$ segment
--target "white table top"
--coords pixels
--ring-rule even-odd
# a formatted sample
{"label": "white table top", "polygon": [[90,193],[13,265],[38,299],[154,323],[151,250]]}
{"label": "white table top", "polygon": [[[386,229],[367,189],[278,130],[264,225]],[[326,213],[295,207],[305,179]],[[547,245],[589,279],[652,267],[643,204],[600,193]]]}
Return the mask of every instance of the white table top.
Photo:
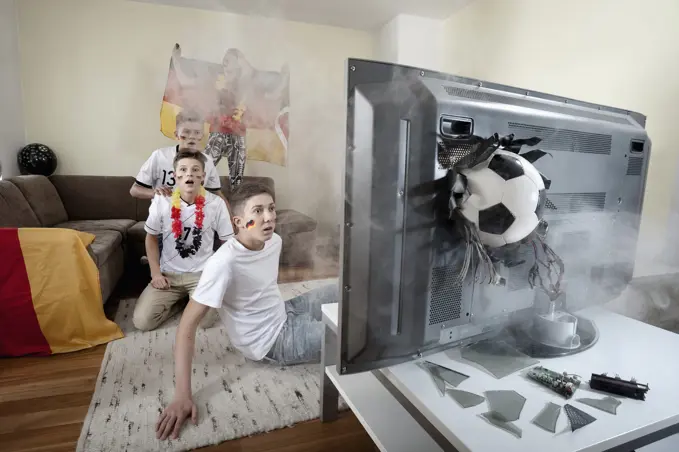
{"label": "white table top", "polygon": [[336,333],[338,332],[338,303],[331,303],[329,304],[325,304],[321,306],[322,311],[323,321],[325,324],[329,325],[332,330]]}
{"label": "white table top", "polygon": [[[441,397],[429,376],[412,361],[381,370],[400,392],[460,451],[478,451],[495,450],[500,444],[503,451],[601,451],[651,433],[679,422],[679,358],[679,335],[659,329],[600,308],[589,308],[578,313],[594,320],[601,333],[598,343],[589,350],[567,357],[540,360],[542,365],[557,372],[564,371],[577,374],[587,381],[592,373],[618,374],[625,379],[635,377],[640,383],[649,383],[650,389],[644,402],[623,398],[615,416],[575,401],[579,397],[601,398],[607,394],[591,391],[585,382],[577,391],[574,397],[569,401],[523,376],[526,370],[517,372],[502,379],[497,379],[472,363],[462,360],[458,348],[431,355],[425,358],[471,376],[457,387],[483,396],[484,391],[502,389],[515,390],[527,399],[520,418],[515,423],[523,432],[522,438],[517,438],[489,424],[477,415],[489,410],[486,402],[465,410],[448,397]],[[595,422],[574,432],[569,430],[566,413],[561,410],[555,435],[530,423],[548,401],[563,405],[569,403],[597,418]],[[324,319],[337,325],[337,304],[323,306]]]}

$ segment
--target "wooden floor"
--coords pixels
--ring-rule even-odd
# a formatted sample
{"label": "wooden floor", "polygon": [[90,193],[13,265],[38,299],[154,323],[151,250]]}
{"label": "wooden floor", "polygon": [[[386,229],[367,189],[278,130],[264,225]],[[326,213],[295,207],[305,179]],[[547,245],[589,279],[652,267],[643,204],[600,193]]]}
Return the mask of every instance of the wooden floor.
{"label": "wooden floor", "polygon": [[[0,359],[0,452],[28,451],[74,451],[87,412],[106,346],[102,345],[85,351],[42,358],[24,358]],[[352,413],[347,410],[336,422],[322,424],[317,420],[299,424],[295,426],[256,436],[229,441],[219,445],[200,449],[209,452],[255,452],[272,451],[299,452],[347,450],[357,452],[378,450],[370,438]],[[333,274],[312,274],[308,270],[284,269],[280,273],[281,282],[333,276]],[[107,315],[111,317],[116,306],[111,305],[107,307]]]}

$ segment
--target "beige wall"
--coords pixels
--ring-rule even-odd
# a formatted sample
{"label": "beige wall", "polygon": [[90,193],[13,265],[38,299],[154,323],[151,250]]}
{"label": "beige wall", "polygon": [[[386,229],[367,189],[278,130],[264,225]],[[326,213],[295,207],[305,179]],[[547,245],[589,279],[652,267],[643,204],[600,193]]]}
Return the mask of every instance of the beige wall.
{"label": "beige wall", "polygon": [[17,9],[15,0],[0,0],[0,166],[2,166],[1,178],[8,178],[19,173],[16,156],[21,147],[25,144],[25,139],[22,106],[17,23]]}
{"label": "beige wall", "polygon": [[439,71],[443,71],[447,59],[444,49],[444,34],[446,21],[437,19],[424,18],[405,14],[400,14],[384,25],[375,34],[375,59],[408,66]]}
{"label": "beige wall", "polygon": [[675,0],[657,0],[646,2],[631,0],[574,0],[568,1],[546,0],[477,0],[448,20],[446,26],[446,41],[449,47],[446,71],[462,75],[641,112],[648,116],[647,129],[653,141],[653,148],[643,212],[640,253],[661,247],[664,243],[668,215],[673,196],[679,151],[672,134],[676,132],[679,109],[679,3]]}
{"label": "beige wall", "polygon": [[219,62],[228,47],[240,48],[255,66],[262,69],[279,70],[287,61],[291,72],[291,132],[288,168],[260,162],[248,162],[245,174],[270,176],[275,179],[280,207],[298,209],[326,223],[337,223],[341,218],[341,180],[344,163],[345,129],[345,61],[347,57],[371,57],[373,38],[367,33],[337,28],[257,18],[218,12],[162,6],[119,0],[21,0],[19,10],[22,79],[24,92],[26,133],[29,140],[42,142],[54,148],[60,159],[59,172],[63,174],[134,175],[153,149],[172,143],[160,133],[159,114],[172,46],[178,41],[187,57]]}

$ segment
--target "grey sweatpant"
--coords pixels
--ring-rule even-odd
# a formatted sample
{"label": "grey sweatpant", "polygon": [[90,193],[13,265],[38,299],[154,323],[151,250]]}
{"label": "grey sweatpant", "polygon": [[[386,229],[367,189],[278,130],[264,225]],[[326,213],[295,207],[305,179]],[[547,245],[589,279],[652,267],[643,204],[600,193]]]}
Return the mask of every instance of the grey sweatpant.
{"label": "grey sweatpant", "polygon": [[334,303],[339,301],[338,285],[335,283],[315,289],[285,302],[286,307],[287,319],[272,348],[266,356],[265,360],[280,365],[290,365],[306,363],[320,362],[321,348],[324,333],[321,306],[328,303]]}

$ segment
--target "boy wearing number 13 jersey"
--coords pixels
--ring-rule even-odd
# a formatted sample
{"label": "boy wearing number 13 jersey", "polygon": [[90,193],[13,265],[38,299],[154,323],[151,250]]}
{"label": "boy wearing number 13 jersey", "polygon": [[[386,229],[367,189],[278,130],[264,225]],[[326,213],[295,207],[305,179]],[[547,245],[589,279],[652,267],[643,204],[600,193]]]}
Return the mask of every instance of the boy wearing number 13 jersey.
{"label": "boy wearing number 13 jersey", "polygon": [[[177,303],[188,298],[196,287],[208,258],[213,255],[215,233],[222,243],[231,238],[234,232],[229,211],[223,199],[204,190],[201,183],[205,175],[204,169],[207,158],[203,154],[181,149],[174,159],[173,166],[177,179],[177,187],[170,197],[159,194],[154,197],[145,223],[146,237],[145,244],[152,280],[138,299],[133,316],[133,323],[137,329],[146,331],[154,329],[176,312]],[[209,326],[219,317],[215,311],[203,323],[204,328]],[[159,251],[158,241],[162,241],[162,251]]]}
{"label": "boy wearing number 13 jersey", "polygon": [[[151,199],[157,194],[169,195],[176,185],[176,175],[173,166],[173,161],[180,148],[205,155],[202,151],[200,144],[203,138],[203,121],[197,114],[190,112],[180,112],[176,118],[176,135],[179,145],[157,149],[152,154],[142,166],[129,193],[136,198]],[[206,157],[204,188],[222,197],[221,185],[218,173],[212,159]]]}

